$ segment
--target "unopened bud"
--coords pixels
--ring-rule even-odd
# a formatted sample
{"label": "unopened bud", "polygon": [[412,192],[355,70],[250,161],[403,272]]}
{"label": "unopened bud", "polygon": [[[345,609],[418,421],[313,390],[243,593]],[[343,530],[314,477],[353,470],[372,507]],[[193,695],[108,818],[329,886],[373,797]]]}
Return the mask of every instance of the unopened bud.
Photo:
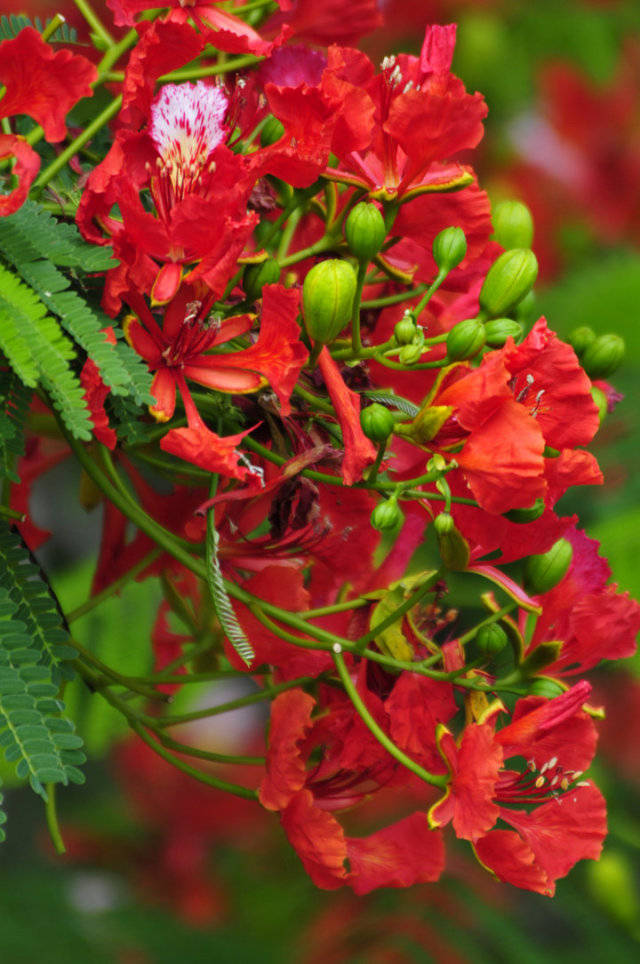
{"label": "unopened bud", "polygon": [[522,331],[522,327],[517,321],[507,318],[497,318],[486,322],[484,327],[485,333],[486,345],[492,348],[498,348],[503,346],[509,337],[516,338],[520,337]]}
{"label": "unopened bud", "polygon": [[412,343],[417,333],[417,326],[413,318],[409,313],[405,313],[399,322],[397,322],[394,328],[394,335],[398,344],[403,345],[408,345]]}
{"label": "unopened bud", "polygon": [[275,259],[268,257],[265,261],[258,263],[248,265],[245,269],[242,283],[248,301],[252,302],[259,298],[264,285],[278,282],[281,271],[280,267]]}
{"label": "unopened bud", "polygon": [[282,137],[285,132],[282,122],[273,115],[269,115],[262,128],[260,134],[260,138],[261,146],[266,147],[272,145]]}
{"label": "unopened bud", "polygon": [[581,326],[571,331],[568,337],[568,343],[573,347],[576,354],[580,357],[586,350],[596,339],[596,335],[592,328],[585,326]]}
{"label": "unopened bud", "polygon": [[304,281],[302,296],[304,324],[309,335],[314,341],[327,345],[334,340],[351,319],[357,284],[356,274],[348,262],[336,258],[317,263],[308,273]]}
{"label": "unopened bud", "polygon": [[492,318],[504,316],[511,307],[518,304],[532,288],[538,274],[538,264],[534,254],[530,249],[517,248],[505,252],[497,259],[489,270],[480,293],[479,300],[481,308]]}
{"label": "unopened bud", "polygon": [[500,625],[495,623],[481,627],[476,634],[476,641],[479,651],[488,656],[496,655],[504,649],[508,642],[508,638],[506,633]]}
{"label": "unopened bud", "polygon": [[602,423],[608,412],[608,400],[605,392],[596,385],[592,385],[591,392],[592,397],[598,409],[599,419]]}
{"label": "unopened bud", "polygon": [[514,200],[507,200],[497,205],[493,212],[492,218],[494,227],[494,237],[502,247],[508,250],[516,248],[531,248],[534,230],[533,220],[530,211],[524,203]]}
{"label": "unopened bud", "polygon": [[398,355],[398,360],[401,364],[406,365],[413,364],[419,361],[425,350],[424,345],[421,343],[405,345],[400,349]]}
{"label": "unopened bud", "polygon": [[528,592],[537,595],[545,594],[557,585],[565,576],[572,561],[573,551],[571,543],[562,537],[546,553],[527,557],[524,568],[524,584]]}
{"label": "unopened bud", "polygon": [[626,347],[623,338],[613,333],[597,337],[586,349],[582,355],[581,360],[582,365],[591,379],[607,378],[617,370],[624,358]]}
{"label": "unopened bud", "polygon": [[361,426],[365,435],[376,444],[380,444],[386,441],[393,430],[395,424],[395,420],[389,409],[378,403],[374,403],[361,410],[360,416]]}
{"label": "unopened bud", "polygon": [[455,325],[448,333],[446,342],[448,360],[457,361],[473,357],[481,350],[485,343],[485,331],[484,326],[476,317],[462,321]]}
{"label": "unopened bud", "polygon": [[559,695],[564,691],[561,685],[553,679],[549,677],[540,676],[531,679],[528,689],[528,695],[532,695],[544,697],[550,699]]}
{"label": "unopened bud", "polygon": [[397,499],[393,496],[385,501],[378,503],[371,514],[371,524],[373,528],[379,531],[386,531],[394,529],[402,523],[404,516],[397,503]]}
{"label": "unopened bud", "polygon": [[345,234],[348,245],[352,252],[359,260],[367,263],[379,252],[386,237],[386,228],[382,214],[373,203],[361,202],[352,209],[347,218],[345,226]]}
{"label": "unopened bud", "polygon": [[518,508],[510,510],[503,514],[505,518],[514,523],[526,523],[537,520],[544,512],[545,508],[545,504],[543,498],[537,498],[531,507]]}
{"label": "unopened bud", "polygon": [[439,233],[435,238],[433,244],[433,251],[434,259],[439,270],[450,271],[457,267],[465,258],[467,251],[467,244],[464,232],[461,227],[448,227]]}
{"label": "unopened bud", "polygon": [[434,523],[441,559],[445,566],[454,571],[461,571],[467,568],[470,556],[469,545],[457,528],[453,519],[449,513],[444,512],[435,517]]}

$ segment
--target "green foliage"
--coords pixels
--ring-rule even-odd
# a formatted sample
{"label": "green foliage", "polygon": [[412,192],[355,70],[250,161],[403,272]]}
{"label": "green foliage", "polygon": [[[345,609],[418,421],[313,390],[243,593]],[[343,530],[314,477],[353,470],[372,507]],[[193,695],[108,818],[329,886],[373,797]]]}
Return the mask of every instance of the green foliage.
{"label": "green foliage", "polygon": [[20,482],[15,469],[16,462],[22,455],[24,451],[24,434],[23,427],[27,414],[32,391],[23,385],[12,371],[0,373],[0,479],[7,479],[12,482]]}
{"label": "green foliage", "polygon": [[[24,15],[3,15],[0,19],[0,41],[14,38],[26,27],[33,27],[41,34],[53,18],[47,18],[44,26],[39,16],[32,20]],[[62,23],[49,38],[49,42],[78,43],[77,30],[66,23]]]}
{"label": "green foliage", "polygon": [[76,654],[68,644],[70,638],[63,626],[57,603],[17,533],[2,525],[0,533],[0,742],[6,761],[15,764],[16,774],[20,779],[28,778],[32,789],[46,800],[46,783],[83,783],[85,778],[77,766],[84,762],[83,743],[71,721],[62,715],[65,708],[59,697],[61,679],[69,674],[64,662]]}

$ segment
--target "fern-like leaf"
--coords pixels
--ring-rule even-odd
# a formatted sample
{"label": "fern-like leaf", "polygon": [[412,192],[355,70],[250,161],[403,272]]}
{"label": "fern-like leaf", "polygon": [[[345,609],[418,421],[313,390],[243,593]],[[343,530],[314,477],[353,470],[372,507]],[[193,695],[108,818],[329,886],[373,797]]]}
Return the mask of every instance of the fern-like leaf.
{"label": "fern-like leaf", "polygon": [[39,655],[39,660],[57,688],[62,679],[72,679],[74,674],[68,662],[78,654],[70,644],[69,634],[64,625],[56,599],[44,578],[40,569],[17,531],[0,522],[0,584],[8,593],[11,600],[17,607],[17,618],[23,622],[31,639],[31,646],[35,647]]}
{"label": "fern-like leaf", "polygon": [[70,432],[77,438],[88,440],[92,437],[92,424],[84,398],[84,389],[68,363],[76,355],[73,345],[63,333],[55,319],[46,314],[46,308],[33,290],[24,284],[12,273],[0,266],[0,347],[23,382],[31,389],[40,383],[47,389]]}
{"label": "fern-like leaf", "polygon": [[111,250],[106,247],[97,246],[84,241],[75,225],[60,221],[33,201],[27,200],[20,209],[0,222],[0,245],[10,245],[15,250],[16,242],[28,247],[29,255],[22,259],[31,261],[39,257],[49,260],[56,265],[81,269],[86,272],[97,272],[109,270],[115,266]]}
{"label": "fern-like leaf", "polygon": [[[45,25],[38,16],[33,21],[25,15],[3,15],[0,19],[0,41],[14,38],[26,27],[35,27],[41,34],[53,18],[47,18]],[[49,42],[78,43],[77,30],[66,23],[62,23],[49,38]]]}
{"label": "fern-like leaf", "polygon": [[16,483],[20,481],[15,469],[16,463],[24,452],[24,426],[32,393],[27,387],[23,385],[12,370],[0,373],[0,477]]}
{"label": "fern-like leaf", "polygon": [[46,799],[45,783],[83,783],[85,778],[77,766],[86,759],[82,750],[82,740],[76,733],[72,722],[60,715],[65,705],[57,699],[58,687],[52,680],[50,668],[38,662],[40,654],[25,623],[18,617],[19,607],[11,598],[5,587],[0,587],[0,745],[4,750],[6,760],[16,764],[16,773],[21,779],[28,778],[33,790]]}
{"label": "fern-like leaf", "polygon": [[218,555],[219,535],[216,530],[213,521],[213,512],[209,512],[207,522],[207,581],[216,614],[224,632],[238,654],[249,667],[256,656],[243,630],[238,621],[225,587]]}

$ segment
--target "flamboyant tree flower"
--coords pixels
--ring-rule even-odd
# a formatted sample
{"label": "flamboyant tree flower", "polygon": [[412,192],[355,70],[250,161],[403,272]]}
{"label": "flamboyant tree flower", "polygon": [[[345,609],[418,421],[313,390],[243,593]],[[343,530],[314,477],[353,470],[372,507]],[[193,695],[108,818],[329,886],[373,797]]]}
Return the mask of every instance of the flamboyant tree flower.
{"label": "flamboyant tree flower", "polygon": [[253,315],[238,316],[221,321],[209,315],[213,297],[201,283],[195,286],[184,285],[166,308],[162,329],[143,299],[133,293],[128,298],[139,316],[126,319],[126,332],[129,342],[156,374],[151,389],[156,401],[151,411],[158,420],[167,421],[174,415],[176,392],[180,392],[189,427],[170,430],[162,439],[161,446],[164,450],[213,471],[245,479],[249,470],[240,463],[235,447],[246,432],[223,439],[207,428],[194,403],[187,384],[187,379],[211,389],[232,394],[254,392],[269,384],[280,400],[283,413],[288,413],[290,394],[309,353],[300,340],[300,329],[296,321],[299,299],[298,292],[275,285],[264,287],[260,332],[256,343],[238,352],[214,351],[231,340],[247,334],[253,326]]}
{"label": "flamboyant tree flower", "polygon": [[[517,701],[510,723],[496,731],[496,717],[503,708],[501,704],[489,705],[476,722],[467,724],[458,742],[445,726],[438,727],[438,746],[450,772],[450,782],[444,797],[428,811],[432,827],[441,827],[450,822],[457,836],[471,841],[481,863],[501,880],[551,896],[558,878],[564,876],[579,859],[599,857],[606,830],[606,812],[604,798],[591,782],[580,780],[595,754],[596,734],[594,724],[582,708],[592,689],[585,680],[551,700],[531,696]],[[523,757],[527,764],[524,772],[508,765],[509,759]],[[514,830],[494,829],[499,818]]]}
{"label": "flamboyant tree flower", "polygon": [[[347,837],[333,813],[359,802],[393,778],[396,764],[371,735],[348,702],[343,701],[314,719],[315,700],[301,690],[295,689],[279,695],[272,704],[266,776],[260,787],[260,802],[269,810],[279,811],[284,830],[312,879],[320,888],[331,889],[346,885],[361,895],[381,886],[405,887],[413,883],[437,880],[444,866],[443,842],[439,833],[430,829],[425,813],[417,812],[364,838]],[[310,763],[309,758],[315,748],[323,748],[319,762]]]}
{"label": "flamboyant tree flower", "polygon": [[[6,118],[24,114],[32,118],[42,126],[46,140],[52,144],[63,140],[67,132],[65,118],[73,106],[81,99],[92,95],[91,85],[97,78],[96,67],[83,57],[64,49],[54,52],[35,29],[27,26],[13,39],[0,43],[0,86],[4,84],[5,90],[0,99],[0,117]],[[0,159],[12,157],[16,160],[12,173],[19,183],[7,196],[0,196],[0,216],[13,214],[24,202],[40,167],[40,158],[24,138],[3,132],[0,136]]]}

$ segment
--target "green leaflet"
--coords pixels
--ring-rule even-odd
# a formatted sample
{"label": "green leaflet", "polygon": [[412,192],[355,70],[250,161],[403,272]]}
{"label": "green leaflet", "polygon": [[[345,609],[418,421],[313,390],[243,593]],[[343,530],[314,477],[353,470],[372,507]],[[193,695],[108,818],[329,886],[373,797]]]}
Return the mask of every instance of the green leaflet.
{"label": "green leaflet", "polygon": [[[153,400],[150,394],[151,376],[141,358],[126,343],[110,344],[102,330],[112,323],[99,309],[94,310],[79,293],[71,288],[71,280],[56,265],[87,271],[104,271],[114,266],[109,250],[83,242],[75,226],[57,221],[48,213],[29,201],[13,215],[0,220],[0,250],[19,272],[49,311],[60,319],[60,324],[95,363],[103,380],[114,395],[131,396],[140,405],[150,405]],[[25,363],[19,353],[13,364]]]}
{"label": "green leaflet", "polygon": [[0,372],[0,479],[7,479],[12,482],[20,482],[16,470],[17,460],[21,457],[24,451],[24,426],[31,397],[31,390],[24,386],[12,371]]}
{"label": "green leaflet", "polygon": [[24,285],[16,275],[0,266],[0,347],[14,370],[26,386],[33,388],[40,384],[49,392],[69,431],[77,438],[89,440],[92,434],[92,424],[84,399],[84,389],[68,363],[75,357],[74,346],[61,330],[56,320],[47,314],[45,306],[33,290]]}
{"label": "green leaflet", "polygon": [[56,600],[17,532],[0,524],[0,744],[7,762],[15,764],[16,774],[21,779],[28,778],[33,790],[46,799],[45,783],[83,783],[85,778],[77,766],[84,762],[83,743],[72,722],[63,715],[65,708],[59,697],[60,681],[71,676],[67,662],[75,655],[61,617]]}
{"label": "green leaflet", "polygon": [[[33,20],[24,15],[3,15],[0,19],[0,41],[7,39],[12,39],[16,36],[26,27],[34,27],[41,34],[53,18],[48,17],[44,25],[38,16]],[[77,43],[77,30],[66,23],[62,23],[49,38],[49,42]]]}

